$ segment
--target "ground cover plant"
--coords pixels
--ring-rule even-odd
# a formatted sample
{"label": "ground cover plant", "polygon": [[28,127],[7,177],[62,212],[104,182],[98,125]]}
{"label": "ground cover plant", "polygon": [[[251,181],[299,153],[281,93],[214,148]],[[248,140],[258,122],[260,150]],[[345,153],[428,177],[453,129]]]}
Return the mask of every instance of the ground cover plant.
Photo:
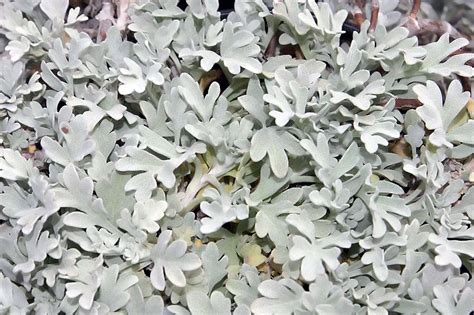
{"label": "ground cover plant", "polygon": [[402,1],[341,1],[287,0],[236,0],[234,11],[220,14],[218,0],[188,0],[184,7],[175,0],[117,0],[113,2],[52,0],[0,0],[0,275],[0,314],[9,314],[383,314],[468,314],[474,311],[474,282],[472,278],[474,251],[474,131],[474,103],[471,97],[472,60],[471,45],[473,5],[470,1],[452,1],[447,5]]}

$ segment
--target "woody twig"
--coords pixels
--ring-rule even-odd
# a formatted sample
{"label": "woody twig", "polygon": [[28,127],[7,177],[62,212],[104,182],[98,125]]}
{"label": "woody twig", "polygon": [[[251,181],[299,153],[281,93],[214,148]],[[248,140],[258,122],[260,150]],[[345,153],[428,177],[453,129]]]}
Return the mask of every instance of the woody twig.
{"label": "woody twig", "polygon": [[413,0],[412,8],[408,14],[406,23],[404,25],[409,31],[409,36],[422,36],[428,34],[434,34],[439,37],[447,32],[452,38],[459,38],[463,36],[449,23],[445,21],[440,20],[422,19],[418,19],[418,15],[421,5],[421,0]]}
{"label": "woody twig", "polygon": [[352,8],[351,13],[353,22],[360,30],[360,28],[362,24],[365,20],[365,16],[363,12],[365,5],[365,0],[354,0],[352,4]]}
{"label": "woody twig", "polygon": [[417,16],[421,6],[421,0],[414,0],[412,8],[409,14],[410,17],[414,19],[417,19]]}
{"label": "woody twig", "polygon": [[374,31],[377,25],[378,21],[379,9],[380,9],[378,0],[371,0],[371,9],[370,24],[370,28],[369,26],[370,31]]}
{"label": "woody twig", "polygon": [[279,36],[278,32],[274,34],[270,40],[264,54],[265,58],[275,57],[276,50],[278,43],[278,36]]}

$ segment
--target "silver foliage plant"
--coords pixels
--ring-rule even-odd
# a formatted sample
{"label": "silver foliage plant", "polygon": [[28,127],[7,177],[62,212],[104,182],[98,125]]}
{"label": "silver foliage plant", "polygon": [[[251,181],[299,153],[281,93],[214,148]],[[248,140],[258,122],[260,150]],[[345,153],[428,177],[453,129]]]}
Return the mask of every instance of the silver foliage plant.
{"label": "silver foliage plant", "polygon": [[[0,314],[239,314],[468,314],[474,310],[474,283],[471,276],[474,256],[474,174],[458,165],[474,153],[474,115],[465,108],[470,98],[455,76],[472,77],[473,69],[466,64],[473,54],[451,54],[469,43],[463,38],[450,41],[447,34],[430,44],[422,45],[386,11],[374,31],[367,20],[349,42],[341,39],[347,11],[338,9],[331,3],[300,0],[275,1],[272,12],[261,0],[236,0],[234,13],[221,20],[217,0],[189,0],[185,11],[177,7],[177,0],[138,1],[129,7],[128,36],[112,25],[103,41],[96,41],[79,27],[87,18],[65,0],[0,1],[0,27],[6,46],[0,60],[0,179]],[[397,98],[410,98],[421,102],[417,109],[400,110]],[[284,55],[283,46],[300,47],[300,56]],[[267,53],[274,37],[279,43],[276,53]],[[207,78],[219,71],[225,84]],[[448,78],[448,85],[445,91],[436,83]],[[394,151],[392,144],[404,144],[402,153]]]}

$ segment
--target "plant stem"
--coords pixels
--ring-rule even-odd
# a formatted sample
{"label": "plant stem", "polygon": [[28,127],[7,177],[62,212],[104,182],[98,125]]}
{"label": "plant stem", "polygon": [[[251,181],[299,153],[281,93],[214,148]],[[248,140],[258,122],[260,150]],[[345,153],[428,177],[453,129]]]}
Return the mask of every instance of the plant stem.
{"label": "plant stem", "polygon": [[417,19],[417,15],[419,11],[421,4],[421,0],[414,0],[412,8],[410,12],[409,16],[414,19]]}
{"label": "plant stem", "polygon": [[169,57],[170,57],[170,60],[175,67],[177,72],[179,76],[180,75],[182,71],[181,62],[180,64],[179,59],[178,57],[173,50],[172,50]]}
{"label": "plant stem", "polygon": [[376,27],[378,22],[379,8],[379,1],[377,0],[372,0],[371,3],[371,11],[370,24],[370,28],[369,26],[370,31],[374,31]]}
{"label": "plant stem", "polygon": [[278,33],[275,33],[271,38],[267,47],[264,54],[265,58],[267,58],[274,57],[276,52],[276,48],[278,44]]}

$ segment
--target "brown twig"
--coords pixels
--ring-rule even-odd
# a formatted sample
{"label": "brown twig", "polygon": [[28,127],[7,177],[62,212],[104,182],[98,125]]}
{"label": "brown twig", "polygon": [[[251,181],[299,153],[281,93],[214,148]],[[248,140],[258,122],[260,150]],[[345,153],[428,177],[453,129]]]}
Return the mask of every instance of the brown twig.
{"label": "brown twig", "polygon": [[294,50],[295,58],[299,60],[303,60],[306,59],[299,45],[295,46]]}
{"label": "brown twig", "polygon": [[365,16],[361,10],[357,8],[352,12],[353,15],[353,17],[354,23],[358,26],[359,30],[361,26],[365,20]]}
{"label": "brown twig", "polygon": [[374,31],[376,27],[378,22],[379,8],[379,1],[377,0],[372,0],[371,3],[371,11],[370,24],[370,28],[369,26],[370,31]]}
{"label": "brown twig", "polygon": [[417,16],[420,9],[421,4],[421,0],[413,0],[413,5],[411,10],[409,14],[409,18],[410,17],[414,19],[417,19]]}
{"label": "brown twig", "polygon": [[419,100],[415,99],[405,99],[397,98],[395,101],[395,108],[400,109],[409,109],[416,108],[423,105]]}
{"label": "brown twig", "polygon": [[413,36],[415,35],[419,37],[428,34],[434,34],[439,37],[446,33],[450,34],[450,37],[455,39],[463,37],[451,24],[445,21],[439,20],[435,20],[425,19],[418,21],[410,17],[409,16],[409,20],[403,25],[408,28],[409,32],[409,36]]}
{"label": "brown twig", "polygon": [[434,20],[426,19],[418,20],[418,13],[420,9],[421,4],[421,0],[413,0],[412,8],[407,17],[407,20],[404,25],[409,31],[409,36],[417,36],[419,37],[428,34],[435,34],[439,37],[445,33],[447,33],[453,38],[459,38],[463,36],[448,22],[440,20]]}
{"label": "brown twig", "polygon": [[270,40],[264,54],[265,58],[267,59],[271,57],[274,57],[276,52],[276,48],[278,44],[278,36],[279,36],[278,32],[274,34]]}
{"label": "brown twig", "polygon": [[356,25],[360,30],[360,28],[362,24],[365,20],[365,16],[363,12],[365,4],[365,0],[355,0],[351,1],[351,8],[350,12],[351,16],[351,19],[354,25]]}

